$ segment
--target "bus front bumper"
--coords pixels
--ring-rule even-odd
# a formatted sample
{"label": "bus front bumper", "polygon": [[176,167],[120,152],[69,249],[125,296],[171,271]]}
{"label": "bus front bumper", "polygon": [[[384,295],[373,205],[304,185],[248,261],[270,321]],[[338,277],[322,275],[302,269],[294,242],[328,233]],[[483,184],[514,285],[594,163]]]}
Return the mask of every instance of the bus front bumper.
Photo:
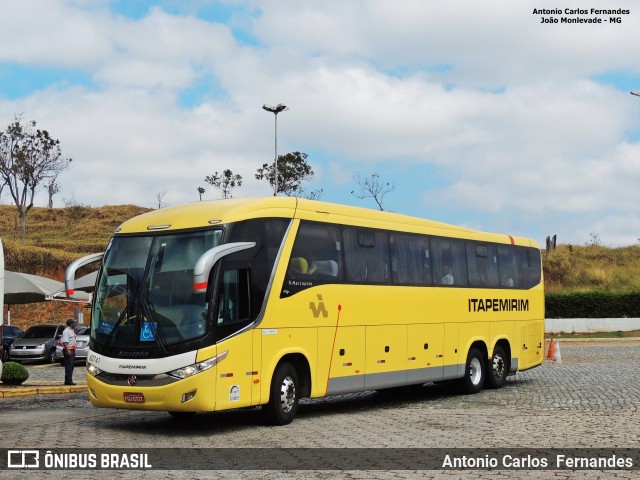
{"label": "bus front bumper", "polygon": [[139,386],[132,380],[133,385],[116,385],[105,382],[87,372],[87,382],[89,397],[92,404],[97,407],[123,409],[186,412],[211,411],[215,410],[215,367],[190,377],[178,380],[166,385],[154,386]]}

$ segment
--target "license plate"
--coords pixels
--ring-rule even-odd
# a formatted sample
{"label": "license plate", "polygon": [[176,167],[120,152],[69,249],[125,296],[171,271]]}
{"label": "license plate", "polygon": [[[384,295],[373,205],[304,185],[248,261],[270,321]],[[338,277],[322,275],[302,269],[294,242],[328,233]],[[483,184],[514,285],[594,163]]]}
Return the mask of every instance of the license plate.
{"label": "license plate", "polygon": [[123,394],[124,398],[125,403],[144,403],[145,401],[144,395],[141,393],[125,393]]}

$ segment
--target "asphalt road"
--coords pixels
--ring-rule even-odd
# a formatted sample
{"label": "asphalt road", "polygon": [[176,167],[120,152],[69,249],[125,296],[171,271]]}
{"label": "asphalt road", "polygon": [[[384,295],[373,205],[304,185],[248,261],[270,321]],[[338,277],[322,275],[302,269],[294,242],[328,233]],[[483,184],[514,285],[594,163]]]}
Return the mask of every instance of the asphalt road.
{"label": "asphalt road", "polygon": [[[640,340],[607,342],[561,343],[562,364],[549,363],[511,378],[501,390],[484,390],[477,395],[461,396],[448,386],[427,386],[417,390],[383,393],[376,392],[303,401],[297,417],[291,425],[283,427],[262,426],[259,410],[248,410],[203,414],[186,419],[176,419],[165,413],[106,410],[92,408],[84,393],[22,397],[0,399],[1,448],[224,448],[232,447],[261,448],[496,448],[640,448],[640,382],[637,375],[640,362]],[[639,478],[640,471],[539,471],[354,471],[315,471],[309,472],[237,471],[74,472],[73,478],[112,478],[116,477],[177,478],[528,478]],[[28,367],[41,379],[63,376],[62,368],[54,366]],[[62,472],[46,472],[48,478],[69,478]],[[0,472],[2,478],[15,478],[15,472]],[[78,367],[76,376],[83,375],[83,367]]]}

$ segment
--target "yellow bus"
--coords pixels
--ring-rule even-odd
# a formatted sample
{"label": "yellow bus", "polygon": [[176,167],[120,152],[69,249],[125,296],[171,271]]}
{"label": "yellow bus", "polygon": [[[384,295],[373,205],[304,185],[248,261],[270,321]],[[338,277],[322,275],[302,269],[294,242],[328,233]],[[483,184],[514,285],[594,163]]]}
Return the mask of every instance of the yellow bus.
{"label": "yellow bus", "polygon": [[95,407],[167,411],[175,415],[261,405],[270,423],[283,425],[293,421],[299,399],[455,380],[466,393],[503,386],[508,375],[539,365],[543,360],[544,302],[540,250],[534,241],[507,235],[490,234],[404,215],[301,199],[276,197],[263,199],[229,199],[161,209],[128,220],[117,229],[104,254],[88,255],[69,266],[65,278],[68,294],[72,294],[76,269],[91,262],[101,261],[92,307],[90,352],[87,361],[89,398]]}

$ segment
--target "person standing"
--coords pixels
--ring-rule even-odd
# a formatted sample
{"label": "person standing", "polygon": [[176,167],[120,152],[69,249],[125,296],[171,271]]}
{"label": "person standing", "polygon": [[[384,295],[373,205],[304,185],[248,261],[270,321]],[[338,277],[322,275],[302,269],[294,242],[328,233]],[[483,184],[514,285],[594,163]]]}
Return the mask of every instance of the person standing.
{"label": "person standing", "polygon": [[63,332],[61,339],[63,345],[63,349],[65,372],[65,385],[76,385],[73,381],[73,375],[75,356],[76,344],[76,336],[75,329],[77,322],[71,318],[66,321],[67,327]]}

